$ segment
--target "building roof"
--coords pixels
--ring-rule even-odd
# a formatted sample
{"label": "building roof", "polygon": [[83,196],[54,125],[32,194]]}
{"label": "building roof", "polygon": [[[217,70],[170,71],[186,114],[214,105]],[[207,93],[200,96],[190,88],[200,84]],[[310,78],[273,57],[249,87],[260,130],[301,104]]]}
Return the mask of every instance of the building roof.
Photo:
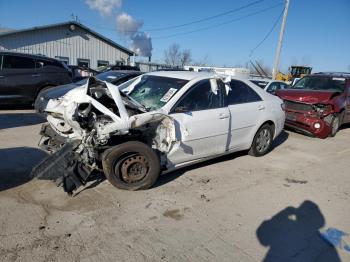
{"label": "building roof", "polygon": [[110,39],[96,32],[82,24],[76,21],[69,21],[67,22],[59,23],[41,26],[38,26],[24,29],[14,30],[2,32],[0,30],[0,37],[16,34],[18,34],[31,31],[39,30],[53,28],[53,27],[68,26],[73,25],[79,27],[84,30],[88,32],[96,37],[101,39],[109,44],[114,47],[120,49],[124,51],[130,55],[136,54],[132,51],[116,43]]}

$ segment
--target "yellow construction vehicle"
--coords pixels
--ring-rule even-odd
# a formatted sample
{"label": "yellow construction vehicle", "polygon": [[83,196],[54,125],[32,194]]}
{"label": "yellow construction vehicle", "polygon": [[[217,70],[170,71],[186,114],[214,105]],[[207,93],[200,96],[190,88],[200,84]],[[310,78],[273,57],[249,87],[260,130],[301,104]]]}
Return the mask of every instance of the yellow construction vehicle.
{"label": "yellow construction vehicle", "polygon": [[280,72],[277,74],[276,79],[277,80],[293,83],[294,79],[297,78],[301,78],[306,75],[311,74],[312,69],[311,67],[301,66],[292,66],[289,68],[289,72],[288,74],[284,74]]}

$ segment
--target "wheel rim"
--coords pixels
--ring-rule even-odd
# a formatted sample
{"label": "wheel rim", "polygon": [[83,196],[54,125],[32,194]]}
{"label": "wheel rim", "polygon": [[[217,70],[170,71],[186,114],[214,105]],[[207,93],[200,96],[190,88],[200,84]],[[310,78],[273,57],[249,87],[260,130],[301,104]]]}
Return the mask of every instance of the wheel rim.
{"label": "wheel rim", "polygon": [[338,131],[339,125],[339,119],[337,116],[335,119],[334,117],[332,128],[332,133],[334,134]]}
{"label": "wheel rim", "polygon": [[116,165],[114,170],[116,175],[118,174],[123,181],[127,183],[135,183],[141,181],[147,174],[149,170],[149,163],[148,161],[143,155],[139,154],[130,154],[120,159]]}
{"label": "wheel rim", "polygon": [[263,153],[264,152],[269,148],[271,141],[271,136],[270,132],[266,129],[264,127],[258,134],[258,136],[256,140],[256,149],[259,153]]}

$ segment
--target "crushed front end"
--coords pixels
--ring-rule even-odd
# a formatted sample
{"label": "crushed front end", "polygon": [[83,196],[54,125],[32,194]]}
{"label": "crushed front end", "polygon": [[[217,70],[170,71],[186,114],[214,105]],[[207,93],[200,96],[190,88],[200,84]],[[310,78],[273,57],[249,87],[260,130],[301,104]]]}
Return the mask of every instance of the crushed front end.
{"label": "crushed front end", "polygon": [[334,116],[334,110],[332,104],[312,104],[299,102],[288,100],[284,100],[284,104],[286,115],[286,119],[285,124],[286,126],[300,131],[323,139],[329,137],[331,130],[331,126]]}
{"label": "crushed front end", "polygon": [[54,181],[58,186],[62,186],[68,194],[87,183],[90,177],[97,173],[103,172],[102,161],[103,155],[106,150],[127,141],[134,140],[140,141],[148,145],[161,154],[169,151],[174,140],[174,128],[172,118],[159,112],[148,112],[141,106],[121,92],[114,85],[91,78],[87,83],[72,90],[62,97],[49,100],[44,112],[47,116],[47,123],[43,124],[40,134],[42,135],[39,146],[51,154],[32,169],[32,176],[41,179]]}

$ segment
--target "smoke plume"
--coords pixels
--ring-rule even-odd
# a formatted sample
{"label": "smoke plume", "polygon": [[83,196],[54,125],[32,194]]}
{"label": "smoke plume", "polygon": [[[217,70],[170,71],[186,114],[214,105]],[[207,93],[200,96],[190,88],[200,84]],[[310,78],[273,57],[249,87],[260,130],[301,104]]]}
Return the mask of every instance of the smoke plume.
{"label": "smoke plume", "polygon": [[138,21],[131,16],[125,13],[122,13],[116,17],[116,24],[118,32],[123,35],[129,38],[132,42],[131,48],[137,55],[142,56],[146,56],[150,57],[152,54],[152,42],[151,38],[149,34],[139,30],[143,25],[143,21]]}
{"label": "smoke plume", "polygon": [[112,14],[112,10],[115,8],[120,8],[122,4],[122,0],[85,0],[86,4],[91,8],[89,9],[100,11],[98,12],[102,15],[100,16],[109,16]]}
{"label": "smoke plume", "polygon": [[[152,39],[149,34],[140,30],[143,25],[143,21],[137,20],[128,14],[123,12],[116,16],[116,27],[118,32],[132,42],[131,44],[131,48],[137,55],[150,57],[152,54]],[[91,10],[97,10],[101,16],[111,16],[113,9],[121,8],[122,4],[122,0],[84,0]]]}

